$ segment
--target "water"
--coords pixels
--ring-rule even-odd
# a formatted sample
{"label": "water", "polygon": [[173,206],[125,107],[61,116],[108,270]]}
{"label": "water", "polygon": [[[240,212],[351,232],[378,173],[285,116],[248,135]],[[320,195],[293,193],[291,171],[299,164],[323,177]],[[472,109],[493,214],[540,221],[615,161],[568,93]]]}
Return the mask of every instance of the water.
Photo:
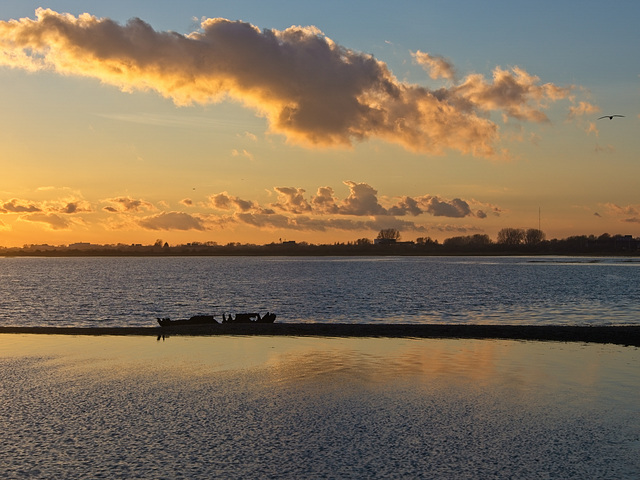
{"label": "water", "polygon": [[122,479],[315,478],[556,479],[640,479],[640,360],[639,349],[619,346],[488,340],[308,338],[280,337],[172,337],[163,342],[139,336],[0,335],[0,432],[0,475],[3,479],[96,478]]}
{"label": "water", "polygon": [[79,326],[100,327],[150,326],[156,317],[186,318],[198,314],[214,314],[220,319],[223,313],[249,311],[276,312],[281,322],[368,323],[439,323],[608,325],[637,324],[640,317],[640,260],[632,258],[514,257],[226,257],[111,258],[92,257],[88,258],[0,258],[0,326]]}
{"label": "water", "polygon": [[[186,337],[38,335],[0,334],[0,432],[0,478],[36,478],[416,478],[637,479],[640,471],[640,349],[613,345],[493,340],[219,336]],[[156,316],[182,317],[243,311],[276,312],[283,322],[566,324],[591,325],[638,324],[640,260],[628,258],[510,258],[434,257],[336,258],[139,257],[135,258],[0,258],[0,325],[43,326],[154,326]]]}

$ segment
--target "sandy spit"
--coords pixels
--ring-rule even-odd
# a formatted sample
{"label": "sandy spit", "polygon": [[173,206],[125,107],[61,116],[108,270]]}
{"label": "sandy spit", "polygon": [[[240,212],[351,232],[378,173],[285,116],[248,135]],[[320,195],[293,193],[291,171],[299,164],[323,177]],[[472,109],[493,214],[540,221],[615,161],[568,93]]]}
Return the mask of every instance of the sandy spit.
{"label": "sandy spit", "polygon": [[640,347],[640,325],[622,326],[510,325],[455,325],[433,324],[333,324],[311,323],[275,323],[273,324],[232,324],[192,325],[165,327],[152,326],[146,327],[28,327],[7,326],[0,327],[0,333],[90,335],[147,335],[151,336],[172,335],[236,335],[346,337],[436,338],[506,339],[548,341],[606,343]]}

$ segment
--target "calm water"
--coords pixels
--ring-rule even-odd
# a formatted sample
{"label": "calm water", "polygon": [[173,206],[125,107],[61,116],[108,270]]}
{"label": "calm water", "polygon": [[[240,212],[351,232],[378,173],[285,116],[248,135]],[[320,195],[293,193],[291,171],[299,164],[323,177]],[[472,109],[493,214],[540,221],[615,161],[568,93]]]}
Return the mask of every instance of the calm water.
{"label": "calm water", "polygon": [[28,335],[0,335],[0,477],[4,479],[91,479],[334,478],[535,479],[640,479],[640,349],[619,346],[483,340],[297,338],[291,337],[171,337],[163,342],[151,337]]}
{"label": "calm water", "polygon": [[381,258],[341,257],[197,257],[139,258],[0,258],[0,326],[149,326],[156,317],[186,318],[196,314],[212,314],[221,318],[223,313],[249,311],[276,312],[281,322],[374,323],[440,323],[575,324],[579,325],[638,324],[640,316],[640,259],[616,258],[519,257],[515,258],[441,257],[385,257]]}

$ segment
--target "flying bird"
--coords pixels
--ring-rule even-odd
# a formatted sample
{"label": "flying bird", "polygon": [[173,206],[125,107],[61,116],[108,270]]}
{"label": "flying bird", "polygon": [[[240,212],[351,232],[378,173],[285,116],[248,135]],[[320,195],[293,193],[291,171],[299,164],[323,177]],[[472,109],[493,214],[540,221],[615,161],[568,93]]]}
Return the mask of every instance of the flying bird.
{"label": "flying bird", "polygon": [[598,120],[601,119],[605,118],[609,118],[611,120],[615,117],[624,117],[624,115],[621,115],[616,114],[612,115],[606,115],[598,118]]}

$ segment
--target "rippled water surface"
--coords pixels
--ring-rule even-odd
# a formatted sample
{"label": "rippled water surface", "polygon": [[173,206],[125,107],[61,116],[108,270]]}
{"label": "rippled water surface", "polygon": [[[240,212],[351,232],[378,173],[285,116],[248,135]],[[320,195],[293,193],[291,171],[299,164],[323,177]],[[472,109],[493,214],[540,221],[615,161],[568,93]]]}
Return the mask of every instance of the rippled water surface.
{"label": "rippled water surface", "polygon": [[400,323],[591,324],[637,324],[640,314],[640,260],[627,258],[518,257],[514,258],[476,257],[389,257],[373,258],[351,257],[230,257],[100,258],[0,258],[0,325],[47,326],[144,326],[154,322],[155,317],[185,318],[197,314],[212,314],[221,318],[223,313],[249,311],[276,312],[282,322]]}
{"label": "rippled water surface", "polygon": [[640,360],[638,349],[618,346],[484,340],[355,339],[274,337],[170,337],[160,342],[151,337],[90,337],[0,334],[0,432],[0,476],[7,479],[82,478],[131,479],[280,478],[597,479],[637,479],[640,474]]}

